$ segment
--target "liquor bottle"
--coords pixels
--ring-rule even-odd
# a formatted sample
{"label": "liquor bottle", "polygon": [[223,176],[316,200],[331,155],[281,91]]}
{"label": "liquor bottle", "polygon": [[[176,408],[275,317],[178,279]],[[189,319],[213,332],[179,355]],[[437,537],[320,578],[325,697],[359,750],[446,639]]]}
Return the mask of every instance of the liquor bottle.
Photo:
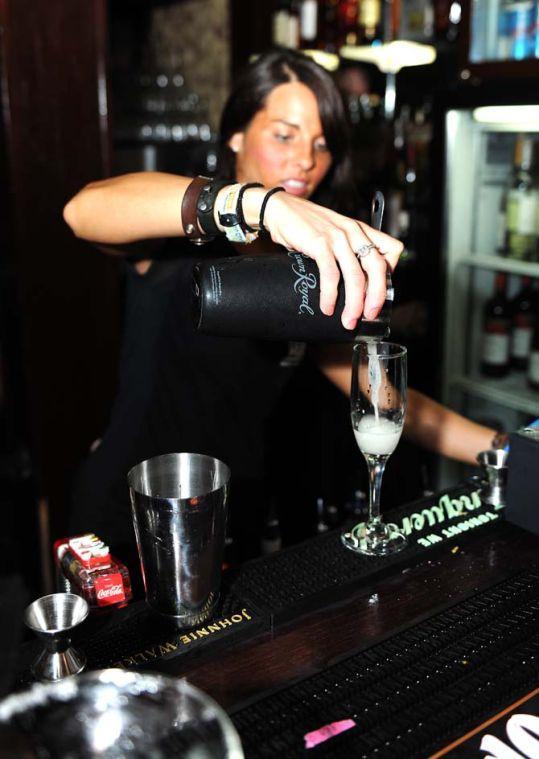
{"label": "liquor bottle", "polygon": [[534,390],[539,390],[539,321],[537,321],[534,330],[530,355],[529,360],[527,377],[529,386]]}
{"label": "liquor bottle", "polygon": [[534,141],[530,135],[519,134],[516,143],[512,182],[507,197],[506,220],[506,235],[507,255],[512,258],[523,260],[535,260],[537,252],[537,226],[536,217],[537,213],[538,193],[534,183],[532,169]]}
{"label": "liquor bottle", "polygon": [[382,0],[359,0],[358,9],[358,21],[357,44],[362,45],[367,45],[371,44],[382,37]]}
{"label": "liquor bottle", "polygon": [[194,295],[193,312],[196,328],[204,334],[274,340],[316,342],[321,341],[352,341],[358,336],[382,339],[388,335],[394,293],[389,271],[386,276],[387,290],[386,301],[378,317],[371,321],[359,320],[355,330],[348,330],[341,323],[345,297],[344,287],[341,279],[335,311],[332,316],[325,316],[319,309],[320,287],[318,266],[315,261],[295,251],[284,253],[252,257],[242,255],[228,258],[210,259],[197,263],[194,268]]}
{"label": "liquor bottle", "polygon": [[303,49],[315,49],[318,35],[318,26],[319,4],[318,0],[302,0],[300,7],[300,47]]}
{"label": "liquor bottle", "polygon": [[512,367],[517,370],[524,371],[528,365],[536,316],[536,292],[532,285],[532,277],[522,277],[521,288],[511,303],[512,321],[511,347],[510,351]]}
{"label": "liquor bottle", "polygon": [[485,375],[491,377],[502,377],[506,375],[509,369],[511,317],[510,306],[506,296],[506,290],[507,276],[502,273],[497,273],[495,281],[495,291],[493,296],[485,302],[483,314],[483,341],[481,363],[481,372]]}

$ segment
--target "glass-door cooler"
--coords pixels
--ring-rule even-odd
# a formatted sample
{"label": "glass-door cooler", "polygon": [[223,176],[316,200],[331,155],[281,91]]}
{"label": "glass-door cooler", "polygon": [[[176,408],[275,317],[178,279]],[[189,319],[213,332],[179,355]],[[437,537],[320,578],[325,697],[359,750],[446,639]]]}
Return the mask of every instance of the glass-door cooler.
{"label": "glass-door cooler", "polygon": [[[443,402],[473,419],[501,430],[513,430],[539,416],[539,330],[537,317],[539,300],[539,105],[512,105],[450,110],[445,115],[446,173],[444,208],[444,264],[445,268],[443,390]],[[441,478],[444,484],[464,473],[457,465],[444,462]]]}

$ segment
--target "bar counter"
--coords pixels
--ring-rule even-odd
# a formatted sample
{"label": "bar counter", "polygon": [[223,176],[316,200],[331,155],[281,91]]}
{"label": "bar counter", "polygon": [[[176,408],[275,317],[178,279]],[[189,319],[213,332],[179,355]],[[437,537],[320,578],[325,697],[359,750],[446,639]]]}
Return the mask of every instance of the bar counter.
{"label": "bar counter", "polygon": [[[520,663],[522,646],[533,646],[539,654],[539,537],[511,524],[497,511],[479,501],[476,481],[424,501],[402,507],[391,517],[408,528],[410,549],[391,559],[360,558],[340,545],[339,532],[328,533],[264,559],[250,562],[224,584],[225,603],[219,618],[198,629],[156,634],[156,623],[141,601],[98,621],[79,643],[86,650],[90,667],[115,665],[151,670],[184,677],[216,699],[231,714],[242,739],[247,757],[272,756],[279,750],[283,756],[431,756],[539,686],[539,656],[529,656],[521,668],[510,666],[510,687],[504,686],[504,658],[511,648]],[[390,704],[392,687],[397,699],[400,689],[391,679],[400,657],[410,655],[410,640],[417,640],[418,654],[407,669],[421,668],[421,675],[404,688],[428,691],[429,665],[457,643],[465,645],[465,632],[444,643],[443,634],[452,635],[452,628],[470,633],[469,655],[456,654],[457,673],[445,662],[444,687],[436,690],[436,698],[445,696],[447,719],[429,732],[429,744],[397,742],[391,730],[384,736],[383,726],[362,733],[357,694],[350,682],[379,667],[381,677],[370,680],[360,698],[365,715]],[[355,727],[307,751],[304,735],[351,718]],[[110,651],[105,662],[103,652],[114,638],[117,650],[122,650],[122,634],[137,627],[137,618],[146,620],[143,633],[154,637],[118,654]],[[419,717],[406,716],[406,731],[411,735],[423,724]],[[316,681],[325,674],[336,679],[334,698],[329,694],[327,682]],[[344,672],[349,672],[347,695],[338,693]],[[497,649],[491,640],[476,637],[494,629]],[[483,697],[469,700],[466,682]],[[450,709],[464,706],[464,715],[456,721]],[[317,699],[322,703],[325,689],[328,707],[315,710]],[[497,659],[497,677],[486,676]],[[23,664],[28,662],[32,647],[27,644]],[[439,636],[439,651],[429,646]],[[413,706],[415,696],[405,702]],[[433,670],[441,678],[440,667]]]}

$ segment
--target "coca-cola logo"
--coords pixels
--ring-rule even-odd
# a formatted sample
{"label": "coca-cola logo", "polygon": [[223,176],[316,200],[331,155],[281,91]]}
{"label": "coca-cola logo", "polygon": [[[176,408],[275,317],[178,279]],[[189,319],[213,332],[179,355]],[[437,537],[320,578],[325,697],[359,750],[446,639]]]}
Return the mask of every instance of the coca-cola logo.
{"label": "coca-cola logo", "polygon": [[118,595],[122,594],[123,589],[121,584],[118,584],[98,590],[97,595],[98,600],[106,599]]}
{"label": "coca-cola logo", "polygon": [[125,598],[125,593],[121,573],[115,572],[101,577],[96,577],[95,582],[96,604],[100,606],[108,605],[123,601]]}
{"label": "coca-cola logo", "polygon": [[298,310],[298,314],[305,314],[314,315],[314,311],[309,301],[309,295],[310,291],[316,288],[318,283],[316,275],[314,272],[307,273],[304,260],[300,253],[293,252],[289,252],[288,255],[293,260],[292,269],[297,278],[294,283],[293,287],[295,292],[300,295],[301,301]]}

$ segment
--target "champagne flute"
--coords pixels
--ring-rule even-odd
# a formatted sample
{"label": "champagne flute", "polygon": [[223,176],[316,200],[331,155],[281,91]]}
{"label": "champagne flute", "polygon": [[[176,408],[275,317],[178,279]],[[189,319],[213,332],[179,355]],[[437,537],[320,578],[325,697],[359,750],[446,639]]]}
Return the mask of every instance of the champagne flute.
{"label": "champagne flute", "polygon": [[393,343],[366,341],[355,344],[353,351],[351,397],[351,420],[357,443],[366,461],[369,474],[369,516],[366,522],[360,523],[340,537],[346,547],[360,554],[384,556],[398,551],[405,547],[406,539],[394,524],[384,524],[380,514],[380,492],[383,474],[387,460],[398,444],[403,428],[406,406],[407,380],[407,352],[405,347]]}

